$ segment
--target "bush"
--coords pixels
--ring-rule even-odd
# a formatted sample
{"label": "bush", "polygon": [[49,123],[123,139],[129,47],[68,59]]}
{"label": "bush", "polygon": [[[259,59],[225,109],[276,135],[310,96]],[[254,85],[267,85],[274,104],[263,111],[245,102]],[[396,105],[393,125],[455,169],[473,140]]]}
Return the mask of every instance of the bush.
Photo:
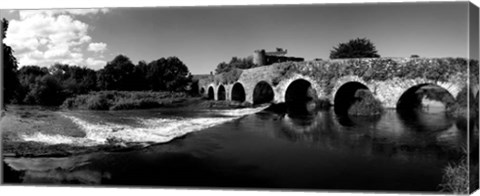
{"label": "bush", "polygon": [[240,77],[243,71],[240,69],[234,68],[227,72],[224,72],[215,76],[214,80],[216,84],[231,84],[237,81]]}
{"label": "bush", "polygon": [[102,110],[117,110],[138,109],[142,109],[159,107],[163,106],[167,104],[177,103],[183,101],[187,96],[187,94],[182,92],[163,92],[141,91],[99,91],[84,95],[79,95],[65,100],[61,107],[68,109],[79,109]]}
{"label": "bush", "polygon": [[88,98],[86,104],[87,109],[96,110],[107,110],[110,108],[110,104],[105,94],[98,94]]}
{"label": "bush", "polygon": [[462,158],[458,163],[451,163],[449,164],[445,167],[443,173],[444,171],[442,182],[440,185],[442,191],[445,192],[450,192],[456,194],[468,194],[469,190],[469,169],[466,158]]}
{"label": "bush", "polygon": [[360,100],[355,103],[349,108],[348,113],[349,115],[360,116],[367,116],[378,115],[382,114],[383,110],[382,104],[379,100],[375,99],[371,92],[369,90],[361,89],[357,90],[355,94],[355,98],[360,99]]}

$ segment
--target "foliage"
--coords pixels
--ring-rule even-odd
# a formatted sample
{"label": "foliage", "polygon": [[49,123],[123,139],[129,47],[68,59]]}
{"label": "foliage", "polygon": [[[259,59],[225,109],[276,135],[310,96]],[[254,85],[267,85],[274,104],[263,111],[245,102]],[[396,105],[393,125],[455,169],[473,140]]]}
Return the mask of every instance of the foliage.
{"label": "foliage", "polygon": [[95,71],[85,67],[71,66],[64,64],[56,64],[51,67],[49,71],[51,75],[58,79],[61,83],[64,90],[64,94],[67,96],[70,96],[78,94],[83,94],[87,93],[92,90],[96,90],[96,73]]}
{"label": "foliage", "polygon": [[251,57],[244,58],[234,57],[233,56],[229,63],[223,62],[219,63],[217,66],[216,71],[215,69],[216,74],[224,73],[225,72],[229,72],[237,68],[238,69],[246,69],[253,68],[257,66],[253,62],[253,57],[249,56]]}
{"label": "foliage", "polygon": [[23,66],[18,72],[18,78],[20,82],[20,86],[17,90],[14,100],[17,103],[48,105],[59,105],[68,97],[79,94],[87,93],[92,90],[96,90],[96,71],[84,67],[72,66],[61,64],[55,64],[48,69],[44,67],[43,68],[36,66]]}
{"label": "foliage", "polygon": [[102,90],[124,90],[128,91],[141,90],[168,91],[184,91],[191,81],[191,75],[187,66],[179,59],[175,57],[162,58],[151,62],[147,64],[145,61],[140,61],[137,66],[133,65],[129,58],[123,55],[118,55],[101,70],[98,73],[98,87]]}
{"label": "foliage", "polygon": [[334,47],[330,54],[330,58],[333,59],[354,58],[375,58],[380,57],[373,43],[369,40],[365,38],[357,38],[345,43],[339,43],[337,47]]}
{"label": "foliage", "polygon": [[30,95],[28,99],[27,98],[27,94],[31,94],[30,92],[34,87],[35,86],[37,81],[39,81],[41,77],[48,74],[48,69],[46,68],[41,68],[37,66],[24,66],[18,70],[18,74],[17,75],[19,82],[19,86],[16,91],[15,96],[13,100],[14,103],[20,103],[35,104],[35,102]]}
{"label": "foliage", "polygon": [[138,91],[139,90],[147,90],[151,89],[150,86],[150,85],[146,77],[147,74],[149,70],[148,69],[148,64],[144,61],[139,61],[137,65],[135,66],[133,74],[134,76],[134,81],[131,82],[133,82],[135,86],[134,89]]}
{"label": "foliage", "polygon": [[220,84],[232,84],[238,80],[241,75],[241,74],[243,71],[242,70],[237,68],[233,68],[233,69],[227,72],[224,72],[215,76],[214,81],[217,85]]}
{"label": "foliage", "polygon": [[176,57],[168,57],[167,59],[163,58],[153,61],[148,64],[146,76],[146,81],[151,85],[149,89],[157,91],[184,91],[188,84],[191,82],[192,78],[187,66],[180,60]]}
{"label": "foliage", "polygon": [[[101,90],[113,90],[136,91],[154,90],[157,91],[187,91],[190,87],[192,77],[186,66],[176,57],[161,58],[148,64],[144,61],[140,61],[137,66],[133,65],[127,56],[119,55],[110,62],[102,69],[97,72],[89,68],[57,63],[48,68],[36,66],[23,66],[18,72],[19,87],[16,88],[15,95],[12,100],[14,103],[23,104],[58,105],[62,104],[66,98]],[[85,100],[83,104],[89,104],[88,108],[97,109],[105,109],[105,98],[99,95]],[[144,99],[141,104],[146,104]]]}
{"label": "foliage", "polygon": [[4,79],[3,88],[3,93],[4,97],[2,107],[3,108],[3,104],[8,103],[14,98],[15,91],[19,85],[19,82],[17,76],[17,61],[13,54],[13,49],[9,46],[8,46],[3,43],[3,39],[6,38],[6,34],[8,27],[9,23],[6,19],[2,19],[1,24],[2,22],[2,36],[1,38],[2,42],[3,62],[0,64],[3,64],[3,81]]}
{"label": "foliage", "polygon": [[[478,165],[472,165],[472,171],[470,171],[467,159],[468,149],[467,147],[462,147],[462,155],[461,159],[457,162],[450,163],[444,168],[443,173],[442,183],[440,185],[441,191],[446,192],[450,192],[456,194],[468,194],[469,192],[470,181],[469,176],[470,178],[470,172],[478,172]],[[476,175],[473,173],[472,177]],[[478,174],[477,177],[478,179]]]}
{"label": "foliage", "polygon": [[183,92],[171,93],[173,92],[163,92],[141,91],[99,91],[97,92],[92,92],[88,94],[80,95],[66,99],[63,103],[61,107],[71,109],[80,109],[103,110],[113,110],[136,109],[143,109],[148,108],[159,107],[168,104],[180,102],[184,100],[187,96],[187,94]]}
{"label": "foliage", "polygon": [[25,99],[27,103],[34,104],[32,103],[43,105],[57,105],[61,104],[64,99],[65,95],[62,91],[61,85],[57,78],[51,75],[43,75],[45,76],[35,78],[35,82],[34,84],[26,96]]}
{"label": "foliage", "polygon": [[382,114],[383,110],[383,107],[380,101],[374,98],[373,94],[368,90],[364,89],[360,89],[355,92],[355,98],[360,100],[356,102],[349,108],[348,113],[349,115],[360,116],[365,116],[378,115]]}
{"label": "foliage", "polygon": [[134,90],[133,86],[132,79],[134,79],[134,65],[129,58],[123,55],[117,55],[112,61],[108,62],[106,66],[97,73],[98,74],[97,78],[98,78],[97,84],[99,89],[108,90]]}
{"label": "foliage", "polygon": [[[452,109],[453,110],[455,115],[458,116],[468,117],[471,118],[478,119],[479,110],[478,105],[478,97],[475,98],[475,97],[471,91],[469,93],[467,85],[466,87],[465,85],[460,91],[457,96],[455,100],[456,100],[456,105],[453,106]],[[470,101],[471,106],[468,105],[469,101]]]}

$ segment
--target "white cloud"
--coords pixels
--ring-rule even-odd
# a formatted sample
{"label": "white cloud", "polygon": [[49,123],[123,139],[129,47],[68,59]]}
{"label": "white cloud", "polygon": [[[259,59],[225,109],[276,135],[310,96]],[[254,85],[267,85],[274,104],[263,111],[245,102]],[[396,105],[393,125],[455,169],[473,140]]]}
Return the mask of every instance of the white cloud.
{"label": "white cloud", "polygon": [[74,65],[88,65],[97,66],[102,62],[99,58],[97,53],[85,60],[84,55],[86,49],[94,51],[104,51],[108,45],[104,43],[91,43],[92,37],[88,35],[89,25],[73,17],[76,15],[83,15],[101,13],[106,13],[109,9],[64,9],[62,10],[25,10],[19,11],[20,16],[20,20],[12,20],[10,21],[6,39],[4,39],[4,43],[12,47],[14,50],[20,66],[27,65],[49,66],[55,63],[62,63]]}
{"label": "white cloud", "polygon": [[86,62],[87,66],[95,70],[101,69],[105,66],[107,62],[103,60],[98,60],[91,58],[87,58]]}
{"label": "white cloud", "polygon": [[102,52],[106,50],[107,44],[103,43],[90,43],[88,47],[89,52],[90,51],[97,52]]}
{"label": "white cloud", "polygon": [[103,9],[62,9],[42,10],[20,10],[19,13],[20,18],[23,19],[40,14],[51,16],[59,15],[63,14],[76,15],[84,15],[102,13],[104,14],[110,11],[106,8],[101,8]]}

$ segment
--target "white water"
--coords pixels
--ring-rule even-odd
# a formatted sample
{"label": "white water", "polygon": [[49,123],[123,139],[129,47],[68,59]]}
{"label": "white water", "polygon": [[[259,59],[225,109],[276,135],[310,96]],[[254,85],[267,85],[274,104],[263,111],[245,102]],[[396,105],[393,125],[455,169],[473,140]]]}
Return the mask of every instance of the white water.
{"label": "white water", "polygon": [[163,143],[191,132],[198,131],[224,123],[230,121],[234,120],[242,116],[252,114],[261,110],[257,108],[255,109],[247,109],[225,110],[219,113],[229,117],[209,117],[187,118],[168,119],[164,118],[155,118],[151,119],[137,118],[138,125],[133,126],[129,125],[110,123],[93,123],[75,116],[67,114],[61,114],[66,118],[70,119],[74,123],[83,131],[86,133],[86,137],[75,137],[60,135],[50,135],[41,133],[37,133],[30,135],[22,135],[21,138],[25,141],[31,141],[44,143],[53,145],[58,144],[67,144],[77,146],[94,146],[108,144],[115,144],[124,145],[127,143]]}

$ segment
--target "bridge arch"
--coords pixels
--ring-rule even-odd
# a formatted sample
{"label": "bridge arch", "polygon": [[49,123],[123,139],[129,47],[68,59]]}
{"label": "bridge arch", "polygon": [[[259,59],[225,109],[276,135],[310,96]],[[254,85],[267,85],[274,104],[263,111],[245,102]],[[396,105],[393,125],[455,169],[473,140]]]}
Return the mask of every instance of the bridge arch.
{"label": "bridge arch", "polygon": [[299,73],[294,73],[287,78],[279,82],[276,86],[275,102],[286,102],[286,95],[288,87],[294,82],[298,80],[303,80],[310,83],[312,89],[316,92],[316,96],[315,99],[317,99],[325,95],[323,91],[321,86],[321,82],[316,79],[310,77]]}
{"label": "bridge arch", "polygon": [[364,81],[364,80],[357,76],[353,75],[347,75],[349,76],[345,76],[341,77],[335,81],[334,85],[330,92],[330,99],[332,102],[332,104],[334,104],[334,100],[339,89],[345,84],[351,82],[357,82],[361,84],[362,84],[370,89],[372,89],[374,88],[370,88],[370,87],[367,82]]}
{"label": "bridge arch", "polygon": [[240,82],[236,82],[232,87],[231,92],[231,100],[240,102],[244,102],[246,99],[246,94],[244,86]]}
{"label": "bridge arch", "polygon": [[312,83],[310,81],[303,79],[296,79],[289,84],[285,92],[285,102],[287,105],[289,113],[294,114],[306,114],[314,109],[316,102],[315,102],[318,98],[316,90],[312,87]]}
{"label": "bridge arch", "polygon": [[214,88],[213,86],[209,86],[208,89],[207,97],[209,100],[213,100],[215,99],[215,95]]}
{"label": "bridge arch", "polygon": [[255,86],[253,92],[253,104],[260,104],[272,102],[274,101],[274,92],[273,88],[268,82],[264,81],[259,81]]}
{"label": "bridge arch", "polygon": [[217,100],[226,100],[226,91],[224,85],[219,85],[217,91]]}
{"label": "bridge arch", "polygon": [[407,110],[416,109],[422,106],[422,101],[423,97],[427,97],[431,100],[442,103],[445,110],[450,108],[453,104],[457,104],[455,98],[451,92],[447,89],[439,85],[432,83],[423,83],[412,86],[404,91],[398,99],[396,105],[397,110]]}
{"label": "bridge arch", "polygon": [[351,81],[345,83],[341,85],[335,93],[333,100],[334,107],[334,111],[338,114],[347,114],[350,108],[358,99],[355,95],[358,90],[368,90],[370,91],[368,87],[364,84],[360,82],[356,81]]}

